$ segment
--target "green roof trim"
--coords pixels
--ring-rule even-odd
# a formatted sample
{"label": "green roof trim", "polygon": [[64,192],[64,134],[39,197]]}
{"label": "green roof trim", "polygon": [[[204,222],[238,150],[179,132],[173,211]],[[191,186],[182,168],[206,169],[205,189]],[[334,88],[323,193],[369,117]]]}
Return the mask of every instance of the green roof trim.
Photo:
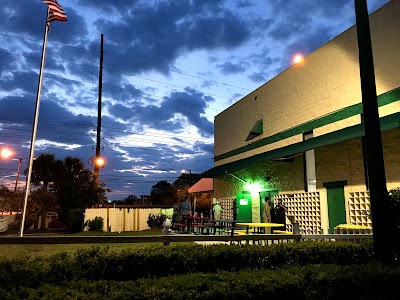
{"label": "green roof trim", "polygon": [[263,123],[262,119],[261,119],[257,121],[250,131],[245,141],[247,141],[253,139],[258,136],[262,134],[263,132]]}
{"label": "green roof trim", "polygon": [[[202,172],[202,177],[217,177],[227,173],[231,173],[246,168],[251,165],[264,162],[282,157],[304,152],[308,150],[314,149],[361,137],[365,135],[363,124],[360,124],[349,127],[333,132],[297,143],[277,149],[262,153],[243,159],[215,167],[203,173]],[[400,126],[400,112],[380,118],[381,131],[385,131],[391,129],[396,128]]]}
{"label": "green roof trim", "polygon": [[[245,146],[239,148],[214,157],[214,161],[218,161],[239,154],[288,138],[329,124],[354,116],[362,113],[362,102],[339,110],[332,113],[299,125],[265,138],[256,141]],[[400,100],[400,87],[385,93],[378,96],[378,106],[381,107]]]}

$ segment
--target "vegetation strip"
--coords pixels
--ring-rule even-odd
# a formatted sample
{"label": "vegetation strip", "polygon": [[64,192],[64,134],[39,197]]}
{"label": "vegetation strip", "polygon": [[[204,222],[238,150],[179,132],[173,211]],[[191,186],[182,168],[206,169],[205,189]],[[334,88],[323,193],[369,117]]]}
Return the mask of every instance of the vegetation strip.
{"label": "vegetation strip", "polygon": [[84,280],[65,282],[61,285],[44,283],[36,287],[22,287],[11,289],[0,288],[3,299],[153,299],[172,299],[176,300],[185,299],[259,299],[263,296],[267,299],[347,299],[351,298],[360,299],[395,299],[395,288],[400,279],[400,264],[388,266],[375,263],[347,266],[327,265],[293,266],[289,268],[278,270],[244,270],[237,272],[198,273],[175,276],[170,276],[157,279],[141,279],[135,282],[131,281],[121,282],[101,280],[97,281],[88,281]]}
{"label": "vegetation strip", "polygon": [[118,252],[112,252],[107,249],[94,248],[87,250],[80,250],[73,254],[62,253],[51,257],[22,259],[0,259],[0,278],[1,286],[5,289],[18,289],[23,286],[33,288],[39,286],[44,282],[51,284],[60,284],[64,282],[85,280],[92,281],[104,280],[117,281],[137,280],[141,278],[159,278],[172,275],[178,275],[201,272],[210,273],[221,271],[228,271],[235,272],[246,269],[277,269],[293,265],[326,264],[346,265],[366,263],[373,260],[373,250],[372,243],[354,244],[339,242],[304,242],[302,243],[279,244],[270,246],[246,245],[214,245],[210,246],[190,245],[180,245],[172,247],[156,246]]}

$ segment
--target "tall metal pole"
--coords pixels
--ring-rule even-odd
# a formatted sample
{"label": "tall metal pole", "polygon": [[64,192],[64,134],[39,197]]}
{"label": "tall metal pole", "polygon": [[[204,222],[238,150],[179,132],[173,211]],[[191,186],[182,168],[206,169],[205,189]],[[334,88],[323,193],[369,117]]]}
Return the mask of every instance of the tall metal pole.
{"label": "tall metal pole", "polygon": [[369,180],[371,211],[373,227],[374,247],[376,258],[380,260],[385,260],[390,259],[387,254],[391,246],[390,239],[390,233],[386,232],[385,223],[389,224],[386,213],[388,206],[388,195],[387,191],[381,133],[377,100],[373,59],[367,3],[366,0],[355,0],[355,6],[357,33],[359,53],[360,76],[361,82],[362,100],[365,132],[366,152],[367,172]]}
{"label": "tall metal pole", "polygon": [[28,198],[30,191],[30,185],[34,155],[34,150],[36,138],[38,120],[42,88],[43,73],[45,62],[46,49],[48,33],[49,28],[47,25],[47,20],[50,10],[48,7],[46,18],[46,23],[45,28],[44,39],[42,49],[42,53],[41,62],[37,92],[36,103],[32,133],[30,149],[29,164],[28,173],[26,181],[25,194],[22,216],[20,227],[20,237],[23,237],[24,227],[26,212]]}
{"label": "tall metal pole", "polygon": [[15,184],[14,193],[16,192],[17,188],[18,182],[20,171],[22,160],[22,158],[19,158],[18,169],[17,168],[16,180]]}
{"label": "tall metal pole", "polygon": [[102,97],[102,83],[103,61],[103,34],[101,34],[100,58],[99,80],[98,95],[98,110],[97,127],[97,131],[96,150],[96,154],[94,164],[94,175],[96,182],[96,186],[98,186],[99,180],[99,170],[100,168],[97,162],[97,161],[100,157],[101,127],[101,111],[102,103],[101,105]]}

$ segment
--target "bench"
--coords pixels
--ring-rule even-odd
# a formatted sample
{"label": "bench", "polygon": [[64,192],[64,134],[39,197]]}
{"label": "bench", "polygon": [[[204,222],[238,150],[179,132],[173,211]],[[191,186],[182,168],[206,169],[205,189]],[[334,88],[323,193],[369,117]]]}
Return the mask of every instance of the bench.
{"label": "bench", "polygon": [[209,231],[209,230],[207,226],[203,224],[193,224],[191,225],[194,233],[194,229],[197,228],[197,232],[195,233],[199,234],[203,234],[204,230],[206,229],[208,235]]}
{"label": "bench", "polygon": [[180,233],[181,229],[183,233],[186,226],[186,224],[180,223],[176,223],[175,222],[174,227],[176,227],[178,233]]}

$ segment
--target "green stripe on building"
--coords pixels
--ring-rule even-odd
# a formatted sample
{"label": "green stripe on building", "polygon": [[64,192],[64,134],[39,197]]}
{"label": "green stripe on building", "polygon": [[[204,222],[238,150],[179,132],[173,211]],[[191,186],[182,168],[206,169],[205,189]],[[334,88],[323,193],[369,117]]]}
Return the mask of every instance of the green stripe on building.
{"label": "green stripe on building", "polygon": [[[277,142],[314,129],[357,115],[362,113],[362,104],[360,103],[339,110],[327,115],[299,125],[289,129],[259,140],[239,148],[214,157],[214,161],[218,161],[227,158],[270,144]],[[378,106],[381,107],[395,102],[400,100],[400,87],[385,93],[378,96]]]}
{"label": "green stripe on building", "polygon": [[[299,153],[305,152],[305,151],[318,148],[361,137],[365,135],[363,124],[359,124],[313,138],[297,143],[277,149],[266,152],[219,166],[213,168],[203,173],[201,177],[216,177],[243,169],[255,164],[266,162],[266,161],[293,155]],[[381,131],[385,131],[391,129],[396,128],[400,126],[400,112],[380,118]]]}

